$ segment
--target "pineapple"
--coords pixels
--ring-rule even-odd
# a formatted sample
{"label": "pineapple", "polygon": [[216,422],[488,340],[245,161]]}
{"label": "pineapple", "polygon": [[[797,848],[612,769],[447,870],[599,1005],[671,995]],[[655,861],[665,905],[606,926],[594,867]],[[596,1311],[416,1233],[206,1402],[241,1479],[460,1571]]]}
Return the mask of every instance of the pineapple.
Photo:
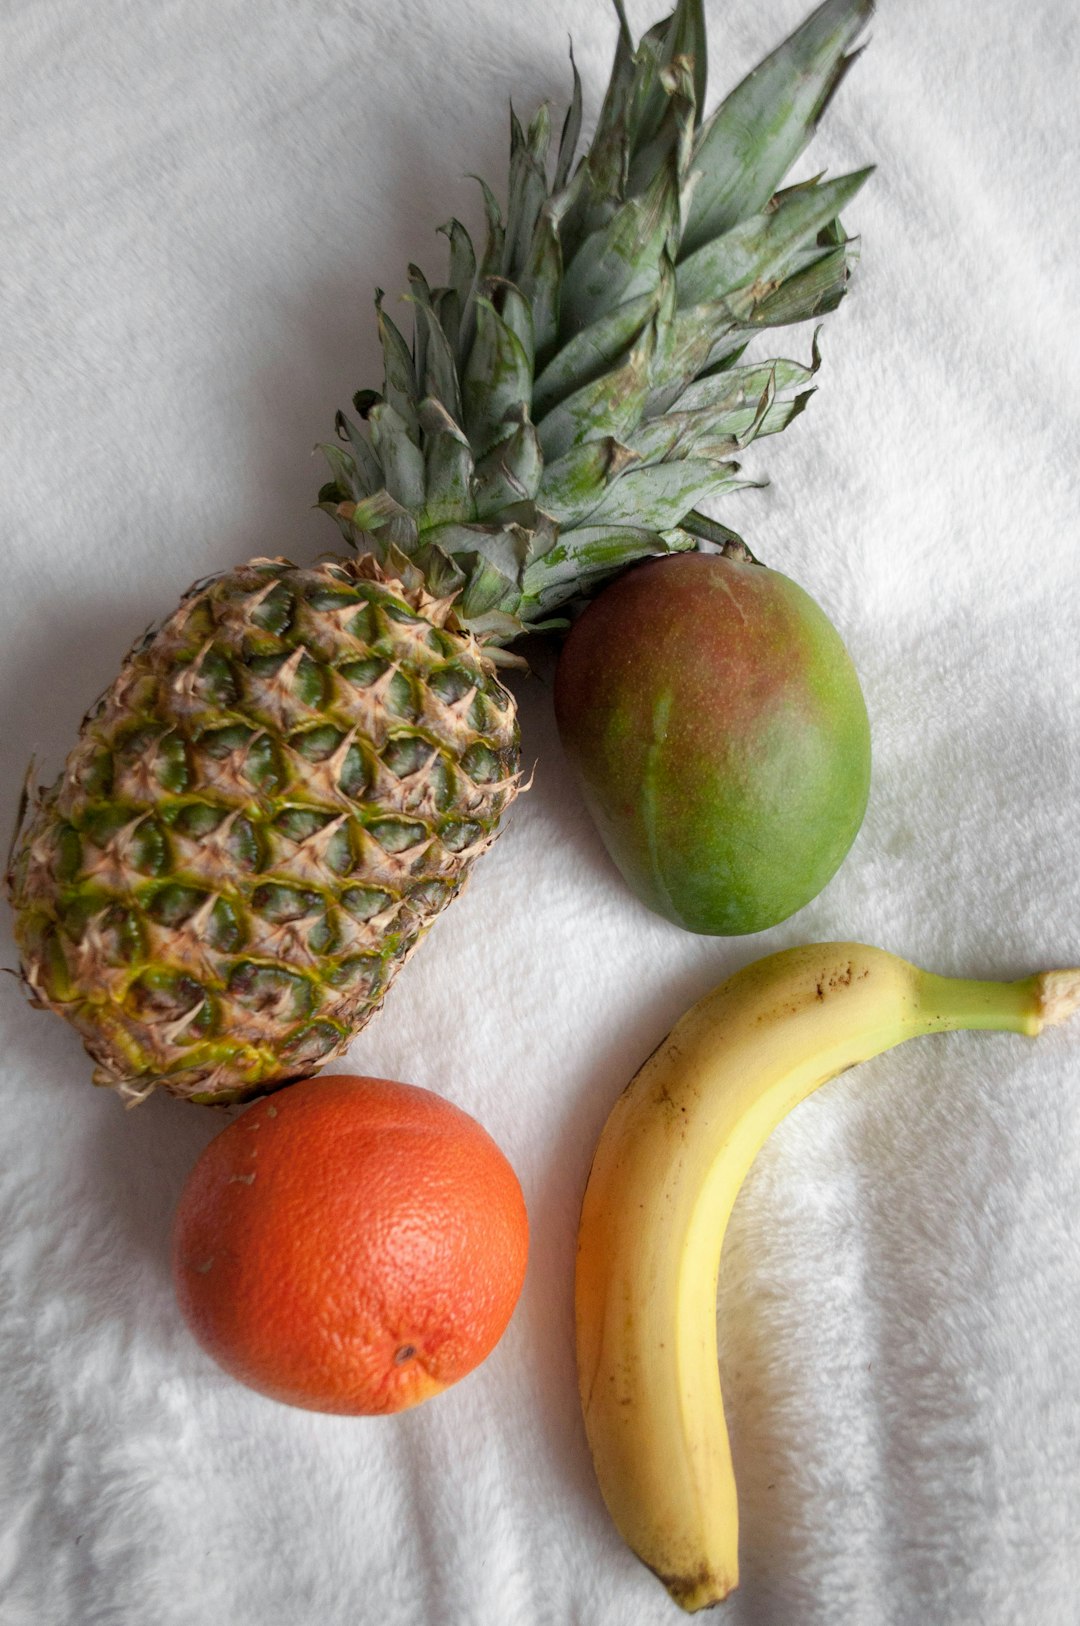
{"label": "pineapple", "polygon": [[758,331],[821,316],[842,299],[857,254],[838,217],[870,172],[779,187],[849,65],[872,0],[827,0],[704,121],[706,62],[703,0],[684,0],[635,47],[619,0],[619,38],[610,82],[589,151],[575,161],[583,114],[579,75],[554,156],[546,106],[525,130],[512,113],[508,210],[484,187],[488,241],[480,258],[461,223],[448,223],[449,279],[437,288],[411,267],[412,343],[375,300],[386,371],[382,390],[359,392],[326,451],[332,478],[319,495],[354,553],[307,568],[262,558],[192,587],[175,613],[140,641],[89,716],[59,778],[25,809],[7,873],[25,984],[33,1001],[69,1018],[97,1065],[94,1077],[134,1103],[158,1086],[198,1102],[233,1103],[311,1073],[340,1053],[380,1004],[397,970],[492,840],[520,785],[516,707],[497,671],[523,633],[556,630],[593,589],[637,558],[738,542],[700,506],[743,484],[737,454],[755,437],[783,430],[805,405],[819,360],[815,336],[809,364],[742,359]]}

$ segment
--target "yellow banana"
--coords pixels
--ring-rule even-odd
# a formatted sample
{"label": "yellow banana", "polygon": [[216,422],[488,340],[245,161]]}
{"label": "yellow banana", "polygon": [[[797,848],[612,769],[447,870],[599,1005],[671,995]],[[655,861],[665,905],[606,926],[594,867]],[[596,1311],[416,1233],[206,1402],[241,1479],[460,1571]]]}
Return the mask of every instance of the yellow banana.
{"label": "yellow banana", "polygon": [[604,1500],[623,1538],[687,1611],[718,1603],[737,1583],[737,1500],[718,1374],[715,1290],[725,1228],[741,1183],[767,1135],[798,1102],[841,1071],[914,1036],[952,1029],[1002,1029],[1033,1035],[1080,1007],[1080,970],[1051,972],[1010,983],[950,979],[928,974],[884,951],[851,942],[791,948],[751,964],[706,996],[679,1021],[618,1099],[597,1144],[580,1220],[575,1293],[579,1387],[589,1442]]}

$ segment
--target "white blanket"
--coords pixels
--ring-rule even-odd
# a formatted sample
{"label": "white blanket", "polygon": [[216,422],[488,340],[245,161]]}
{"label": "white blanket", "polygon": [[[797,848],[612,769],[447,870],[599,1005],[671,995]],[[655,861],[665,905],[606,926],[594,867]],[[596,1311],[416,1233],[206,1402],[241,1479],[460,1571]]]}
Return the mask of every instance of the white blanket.
{"label": "white blanket", "polygon": [[[521,1305],[493,1357],[453,1391],[396,1420],[344,1420],[287,1409],[238,1387],[199,1351],[177,1315],[166,1266],[170,1220],[185,1174],[223,1120],[161,1096],[132,1112],[89,1085],[89,1066],[72,1032],[3,989],[0,1384],[0,1620],[8,1626],[661,1626],[678,1616],[659,1584],[624,1550],[600,1503],[578,1413],[572,1353],[572,1267],[577,1211],[596,1134],[622,1085],[684,1007],[744,960],[794,941],[856,936],[945,972],[1007,976],[1080,959],[1080,595],[1077,568],[1080,175],[1074,132],[1080,32],[1069,0],[892,0],[798,172],[878,164],[848,216],[865,249],[850,297],[826,326],[819,394],[791,433],[751,449],[746,467],[774,481],[724,510],[764,559],[800,579],[841,627],[863,678],[875,732],[870,814],[847,864],[821,897],[781,928],[741,942],[695,939],[645,913],[610,868],[561,759],[545,676],[518,683],[532,784],[462,900],[439,922],[348,1059],[354,1068],[436,1087],[480,1118],[519,1170],[531,1214],[531,1263]],[[452,212],[480,226],[474,170],[503,185],[508,104],[565,103],[570,32],[594,118],[616,32],[605,0],[311,0],[9,1],[0,20],[3,373],[0,379],[5,800],[10,818],[31,750],[49,779],[133,636],[197,577],[260,552],[311,560],[337,533],[310,505],[323,473],[309,451],[358,385],[379,383],[371,290],[401,290],[410,258],[439,275],[445,244],[432,230]],[[1080,1601],[1080,1030],[1039,1040],[965,1035],[920,1042],[843,1077],[789,1118],[757,1162],[732,1219],[719,1293],[722,1368],[741,1497],[743,1584],[717,1618],[746,1626],[1077,1626]],[[802,18],[803,0],[708,0],[714,98]],[[636,29],[657,14],[633,0]],[[785,347],[807,357],[806,329]]]}

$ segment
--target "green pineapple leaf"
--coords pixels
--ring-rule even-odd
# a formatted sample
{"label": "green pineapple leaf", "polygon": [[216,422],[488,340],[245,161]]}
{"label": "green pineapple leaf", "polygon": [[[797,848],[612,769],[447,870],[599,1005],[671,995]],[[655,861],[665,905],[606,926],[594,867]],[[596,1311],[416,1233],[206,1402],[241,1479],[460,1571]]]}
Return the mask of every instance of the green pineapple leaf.
{"label": "green pineapple leaf", "polygon": [[759,213],[804,147],[852,61],[844,53],[872,15],[874,0],[824,0],[803,25],[745,78],[705,124],[694,154],[694,166],[699,172],[681,247],[686,256],[746,218]]}

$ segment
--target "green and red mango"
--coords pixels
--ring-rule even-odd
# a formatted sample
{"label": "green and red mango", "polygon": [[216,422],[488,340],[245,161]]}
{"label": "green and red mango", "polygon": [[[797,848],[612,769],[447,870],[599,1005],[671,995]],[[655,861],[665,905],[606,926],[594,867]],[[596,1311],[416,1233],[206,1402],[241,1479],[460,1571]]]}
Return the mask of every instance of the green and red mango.
{"label": "green and red mango", "polygon": [[697,552],[647,562],[627,572],[599,595],[572,629],[561,654],[554,688],[559,733],[603,842],[633,891],[651,909],[691,931],[731,936],[762,930],[788,917],[818,894],[840,865],[858,832],[867,802],[871,756],[867,712],[855,670],[837,631],[814,600],[789,578],[753,562]]}

